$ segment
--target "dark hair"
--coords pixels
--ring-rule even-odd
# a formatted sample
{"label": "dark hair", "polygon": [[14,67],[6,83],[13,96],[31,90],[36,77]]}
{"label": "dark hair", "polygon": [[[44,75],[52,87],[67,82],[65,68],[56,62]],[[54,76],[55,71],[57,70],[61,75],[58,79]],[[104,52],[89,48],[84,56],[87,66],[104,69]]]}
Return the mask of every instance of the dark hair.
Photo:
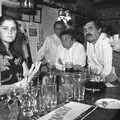
{"label": "dark hair", "polygon": [[69,35],[73,37],[71,38],[75,38],[75,31],[74,33],[73,29],[68,29],[64,30],[62,33],[61,31],[60,37],[62,37],[64,35]]}
{"label": "dark hair", "polygon": [[[26,35],[25,37],[24,32],[23,34],[19,28],[18,27],[18,31],[17,34],[16,39],[11,45],[11,50],[14,52],[12,52],[15,57],[24,57],[24,53],[22,47],[24,43],[25,45],[26,39]],[[12,48],[13,48],[13,49],[12,50]]]}
{"label": "dark hair", "polygon": [[[7,20],[12,20],[16,25],[17,32],[16,35],[16,39],[11,43],[10,44],[10,48],[9,48],[13,56],[18,57],[22,56],[23,52],[22,54],[22,46],[20,46],[20,45],[17,41],[21,39],[18,39],[18,33],[19,35],[18,30],[18,24],[14,18],[10,16],[1,16],[0,19],[0,24],[1,26],[3,22]],[[0,41],[0,53],[3,55],[8,55],[8,53],[7,53],[5,45],[2,43],[1,38]]]}
{"label": "dark hair", "polygon": [[95,18],[88,18],[83,21],[83,26],[88,23],[90,22],[94,22],[95,25],[97,29],[102,28],[102,25],[99,19]]}
{"label": "dark hair", "polygon": [[65,25],[63,21],[56,21],[54,24],[54,29],[58,23],[59,24],[60,24],[64,26],[65,28]]}
{"label": "dark hair", "polygon": [[17,27],[17,22],[16,21],[13,17],[9,16],[1,16],[0,19],[0,25],[6,20],[10,20],[14,21],[14,22],[16,25]]}
{"label": "dark hair", "polygon": [[104,27],[104,31],[102,31],[108,34],[108,36],[113,36],[114,34],[118,34],[118,33],[115,27],[111,25],[105,25]]}

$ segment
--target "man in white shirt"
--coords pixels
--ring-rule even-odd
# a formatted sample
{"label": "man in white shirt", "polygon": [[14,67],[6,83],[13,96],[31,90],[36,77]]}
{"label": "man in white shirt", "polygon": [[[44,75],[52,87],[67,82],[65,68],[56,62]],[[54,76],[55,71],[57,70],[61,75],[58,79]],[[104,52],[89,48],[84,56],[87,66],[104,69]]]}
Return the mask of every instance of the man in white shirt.
{"label": "man in white shirt", "polygon": [[84,36],[87,41],[87,52],[88,62],[88,66],[91,70],[93,73],[103,76],[101,77],[105,77],[107,76],[111,73],[112,69],[112,49],[109,43],[109,38],[106,36],[107,35],[101,32],[101,27],[98,21],[96,20],[90,20],[86,22],[83,27],[84,31]]}
{"label": "man in white shirt", "polygon": [[58,69],[62,69],[64,70],[66,66],[67,65],[68,65],[78,70],[82,67],[84,67],[86,63],[86,55],[85,51],[84,46],[76,41],[75,40],[74,34],[73,30],[69,29],[64,31],[61,34],[61,40],[62,44],[58,47],[58,53],[56,61],[56,66]]}
{"label": "man in white shirt", "polygon": [[61,21],[56,21],[54,24],[54,34],[50,35],[51,36],[46,37],[45,41],[43,45],[38,52],[37,57],[37,61],[39,61],[43,59],[44,58],[45,58],[47,62],[51,64],[55,64],[56,57],[57,53],[57,49],[58,47],[61,43],[60,36],[61,32],[65,29],[65,26],[63,22]]}

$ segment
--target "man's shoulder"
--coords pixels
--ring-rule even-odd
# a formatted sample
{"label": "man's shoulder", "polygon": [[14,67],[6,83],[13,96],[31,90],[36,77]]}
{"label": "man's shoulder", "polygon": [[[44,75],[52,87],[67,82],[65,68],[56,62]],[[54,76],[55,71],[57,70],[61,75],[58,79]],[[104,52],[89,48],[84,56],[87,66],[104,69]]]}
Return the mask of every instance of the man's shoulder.
{"label": "man's shoulder", "polygon": [[75,43],[74,41],[74,46],[77,47],[81,47],[79,48],[84,47],[84,45],[76,41]]}
{"label": "man's shoulder", "polygon": [[53,34],[46,36],[45,40],[46,39],[50,39],[56,36],[54,33]]}
{"label": "man's shoulder", "polygon": [[102,42],[101,40],[102,45],[109,45],[110,47],[110,42],[109,44],[110,39],[110,37],[109,39],[106,35],[102,40]]}

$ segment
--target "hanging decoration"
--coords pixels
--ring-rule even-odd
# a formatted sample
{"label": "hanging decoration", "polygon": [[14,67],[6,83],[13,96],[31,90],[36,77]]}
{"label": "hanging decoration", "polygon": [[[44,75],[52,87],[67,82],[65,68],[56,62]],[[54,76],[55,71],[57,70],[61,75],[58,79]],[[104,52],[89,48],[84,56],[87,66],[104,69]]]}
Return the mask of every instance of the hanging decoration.
{"label": "hanging decoration", "polygon": [[58,21],[62,21],[61,20],[65,23],[66,23],[72,19],[71,16],[70,11],[68,10],[60,9],[58,12]]}

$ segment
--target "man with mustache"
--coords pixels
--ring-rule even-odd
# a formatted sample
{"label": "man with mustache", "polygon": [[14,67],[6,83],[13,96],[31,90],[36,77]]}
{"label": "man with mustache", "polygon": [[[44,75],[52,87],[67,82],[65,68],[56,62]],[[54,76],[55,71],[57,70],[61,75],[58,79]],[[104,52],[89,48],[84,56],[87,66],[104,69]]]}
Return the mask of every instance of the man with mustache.
{"label": "man with mustache", "polygon": [[97,19],[90,19],[86,21],[83,27],[84,36],[87,44],[87,47],[88,67],[90,70],[90,72],[95,73],[93,74],[99,75],[103,78],[106,78],[104,79],[107,83],[108,80],[111,81],[114,79],[108,79],[111,78],[107,76],[111,76],[112,68],[112,49],[109,43],[109,39],[105,33],[102,33],[102,27],[100,23]]}

